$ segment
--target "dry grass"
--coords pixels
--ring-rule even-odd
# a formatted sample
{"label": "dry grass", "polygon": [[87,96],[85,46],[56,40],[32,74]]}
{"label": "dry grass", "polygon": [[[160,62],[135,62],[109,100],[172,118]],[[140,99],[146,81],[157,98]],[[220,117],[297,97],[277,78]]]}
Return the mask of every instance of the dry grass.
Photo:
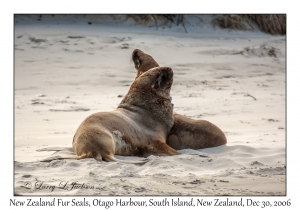
{"label": "dry grass", "polygon": [[221,27],[222,28],[234,29],[245,30],[253,29],[254,28],[249,28],[250,24],[245,21],[246,19],[242,17],[244,16],[238,15],[219,15],[213,20],[213,24],[214,26],[217,25]]}
{"label": "dry grass", "polygon": [[[213,22],[214,25],[218,25],[222,28],[234,29],[239,30],[253,30],[255,25],[262,31],[267,33],[274,34],[279,34],[281,35],[286,34],[286,15],[284,14],[235,14],[233,15],[228,14],[224,15],[217,15]],[[188,21],[184,18],[188,15],[172,14],[133,14],[128,16],[128,18],[133,18],[137,24],[147,24],[151,23],[157,27],[158,27],[158,24],[165,25],[169,24],[171,28],[171,24],[182,25],[187,33],[185,25]]]}
{"label": "dry grass", "polygon": [[176,15],[172,14],[130,14],[132,15],[127,15],[127,18],[131,18],[134,19],[137,25],[145,25],[150,23],[155,24],[158,29],[158,25],[160,22],[160,25],[165,25],[170,24],[170,28],[172,25],[172,24],[181,25],[183,26],[187,34],[187,31],[185,25],[185,20],[186,22],[184,15],[179,15],[181,14]]}
{"label": "dry grass", "polygon": [[267,14],[257,15],[255,14],[251,15],[245,14],[241,14],[243,15],[220,15],[216,17],[213,21],[213,24],[216,25],[220,26],[222,28],[236,29],[245,30],[254,30],[253,25],[257,25],[260,30],[271,34],[279,34],[281,35],[286,34],[286,15],[284,14]]}
{"label": "dry grass", "polygon": [[274,34],[282,34],[280,35],[286,34],[286,15],[284,14],[267,14],[263,15],[243,15],[243,17],[247,18],[257,24],[258,27],[263,31],[267,33]]}

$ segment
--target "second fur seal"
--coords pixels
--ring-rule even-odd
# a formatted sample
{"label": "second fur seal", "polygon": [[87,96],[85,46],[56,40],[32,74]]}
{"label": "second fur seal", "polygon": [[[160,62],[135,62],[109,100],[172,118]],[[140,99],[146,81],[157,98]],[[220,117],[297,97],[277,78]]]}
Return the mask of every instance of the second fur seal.
{"label": "second fur seal", "polygon": [[[173,148],[177,150],[184,149],[199,149],[219,146],[227,143],[226,137],[219,127],[205,120],[194,120],[174,112],[173,114],[174,120],[174,124],[171,130],[168,135],[167,140],[167,144]],[[132,53],[132,61],[134,62],[137,72],[136,79],[152,68],[159,67],[158,63],[149,55],[138,49],[135,49]]]}

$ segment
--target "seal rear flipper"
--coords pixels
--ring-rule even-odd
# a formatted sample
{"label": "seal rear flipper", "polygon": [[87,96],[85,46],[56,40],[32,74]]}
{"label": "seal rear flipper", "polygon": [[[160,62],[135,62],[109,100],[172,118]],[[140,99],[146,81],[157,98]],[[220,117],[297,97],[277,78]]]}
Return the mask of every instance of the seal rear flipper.
{"label": "seal rear flipper", "polygon": [[35,150],[39,152],[42,151],[69,151],[73,152],[73,151],[72,147],[48,147],[44,148]]}
{"label": "seal rear flipper", "polygon": [[52,156],[48,158],[41,160],[39,161],[42,162],[50,162],[54,160],[70,159],[74,159],[78,160],[83,159],[88,157],[86,156],[88,155],[84,154],[80,156],[75,155],[69,156]]}

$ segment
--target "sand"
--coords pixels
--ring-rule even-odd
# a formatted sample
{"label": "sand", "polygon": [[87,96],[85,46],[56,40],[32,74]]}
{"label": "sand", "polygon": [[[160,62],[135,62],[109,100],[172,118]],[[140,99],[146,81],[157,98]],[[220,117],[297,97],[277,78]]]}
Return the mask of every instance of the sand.
{"label": "sand", "polygon": [[[210,23],[212,16],[206,15],[202,17],[202,21],[194,17],[190,17],[186,32],[182,26],[159,25],[158,30],[154,24],[138,25],[132,20],[119,16],[114,21],[109,15],[103,18],[76,16],[43,16],[39,22],[38,15],[17,16],[14,21],[14,67],[14,108],[15,112],[14,165],[14,195],[123,195],[130,196],[153,195],[200,196],[231,195],[242,196],[271,195],[282,196],[286,195],[286,87],[286,36],[274,36],[257,31],[239,31],[214,28]],[[39,161],[52,155],[63,154],[70,154],[70,152],[36,152],[37,149],[54,146],[71,147],[73,137],[80,123],[90,114],[101,111],[109,111],[115,109],[128,90],[135,76],[134,64],[130,61],[131,52],[136,48],[140,49],[154,57],[161,66],[170,66],[175,74],[171,93],[175,111],[194,119],[203,119],[212,122],[223,130],[229,142],[225,146],[196,150],[187,149],[179,151],[181,155],[169,157],[149,156],[150,161],[142,165],[128,164],[112,162],[98,162],[93,159],[75,160],[58,160],[47,163]],[[71,188],[73,183],[84,186],[80,189],[65,190]],[[140,158],[117,156],[121,159],[136,160]]]}

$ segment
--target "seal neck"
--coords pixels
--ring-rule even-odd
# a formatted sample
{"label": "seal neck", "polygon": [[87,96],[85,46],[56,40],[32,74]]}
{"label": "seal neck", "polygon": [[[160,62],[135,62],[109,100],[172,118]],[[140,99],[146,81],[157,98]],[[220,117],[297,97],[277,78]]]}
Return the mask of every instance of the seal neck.
{"label": "seal neck", "polygon": [[138,91],[132,91],[126,95],[122,101],[119,105],[118,108],[122,108],[129,111],[143,114],[147,113],[147,115],[156,121],[163,126],[166,126],[167,131],[169,132],[174,123],[173,118],[173,105],[171,102],[171,98],[164,98],[150,92],[144,93],[142,89]]}

